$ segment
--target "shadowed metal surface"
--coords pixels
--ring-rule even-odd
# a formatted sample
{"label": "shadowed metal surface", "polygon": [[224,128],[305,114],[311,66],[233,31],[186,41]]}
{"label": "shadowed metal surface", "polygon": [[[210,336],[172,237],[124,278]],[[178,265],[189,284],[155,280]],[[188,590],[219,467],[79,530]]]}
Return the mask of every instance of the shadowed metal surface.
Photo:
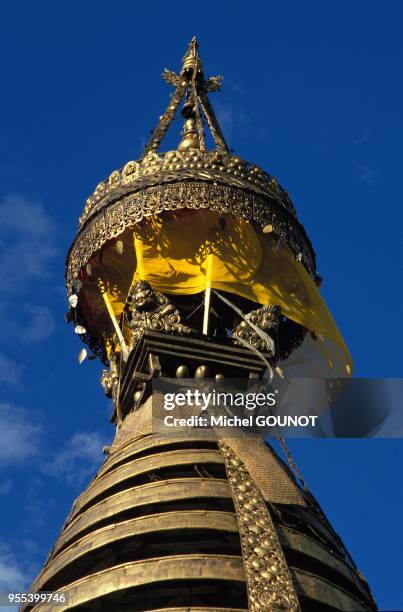
{"label": "shadowed metal surface", "polygon": [[[95,573],[72,584],[62,588],[69,604],[57,606],[61,612],[114,592],[133,587],[178,579],[183,580],[207,580],[215,579],[219,576],[222,581],[244,581],[244,575],[242,557],[211,555],[186,555],[152,559],[121,565],[101,572]],[[39,604],[34,607],[35,612],[49,609],[48,604]]]}
{"label": "shadowed metal surface", "polygon": [[46,567],[32,586],[33,590],[43,589],[47,582],[67,565],[108,544],[118,543],[125,539],[152,533],[156,534],[170,530],[187,529],[205,529],[237,533],[238,528],[235,514],[226,512],[208,511],[196,511],[182,512],[178,511],[142,517],[111,525],[90,533],[56,555]]}
{"label": "shadowed metal surface", "polygon": [[182,479],[170,480],[147,484],[132,488],[112,496],[93,506],[73,520],[65,529],[56,543],[54,550],[55,553],[79,533],[100,521],[110,518],[119,513],[130,509],[157,503],[196,498],[232,498],[226,480],[208,479],[199,478],[197,479]]}
{"label": "shadowed metal surface", "polygon": [[127,480],[146,473],[168,467],[191,465],[210,464],[224,464],[224,461],[218,450],[214,451],[200,449],[196,451],[179,450],[161,453],[150,456],[138,458],[115,469],[103,476],[96,478],[75,504],[72,518],[76,516],[82,508],[98,496],[108,491],[108,489],[122,483]]}
{"label": "shadowed metal surface", "polygon": [[131,439],[127,442],[116,447],[112,446],[110,450],[110,456],[99,469],[97,476],[101,476],[114,468],[116,464],[127,461],[130,457],[135,456],[145,451],[155,450],[155,452],[159,452],[159,447],[168,447],[173,444],[194,443],[194,447],[198,448],[197,444],[201,441],[206,442],[216,443],[217,439],[215,435],[208,436],[205,432],[198,434],[191,434],[186,435],[182,434],[152,434],[133,440]]}

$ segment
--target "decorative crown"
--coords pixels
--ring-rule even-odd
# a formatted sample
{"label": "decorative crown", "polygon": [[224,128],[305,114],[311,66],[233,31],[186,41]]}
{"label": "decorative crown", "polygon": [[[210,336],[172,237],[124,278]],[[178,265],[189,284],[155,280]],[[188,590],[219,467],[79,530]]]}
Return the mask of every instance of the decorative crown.
{"label": "decorative crown", "polygon": [[[92,255],[108,240],[116,237],[127,228],[140,221],[144,217],[167,210],[186,208],[206,208],[230,213],[255,222],[266,232],[273,232],[289,245],[297,257],[305,266],[312,277],[316,278],[316,267],[314,251],[302,225],[297,221],[295,209],[287,193],[274,178],[257,166],[231,154],[207,94],[220,89],[221,76],[205,78],[199,54],[197,40],[193,38],[183,59],[180,74],[164,69],[163,78],[175,88],[167,108],[145,147],[139,160],[127,162],[123,169],[113,171],[108,179],[99,183],[94,192],[87,200],[80,219],[79,230],[67,257],[66,278],[69,291]],[[184,119],[183,137],[176,150],[159,153],[159,148],[184,98],[184,104],[181,113]],[[206,128],[210,131],[215,146],[214,150],[206,150]]]}

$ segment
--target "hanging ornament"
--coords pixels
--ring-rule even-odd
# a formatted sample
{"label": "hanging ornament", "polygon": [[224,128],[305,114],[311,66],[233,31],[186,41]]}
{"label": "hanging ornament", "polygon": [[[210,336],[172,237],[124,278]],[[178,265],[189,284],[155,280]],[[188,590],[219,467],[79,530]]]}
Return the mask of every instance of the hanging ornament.
{"label": "hanging ornament", "polygon": [[69,303],[69,304],[72,308],[76,308],[78,301],[78,296],[75,294],[71,294],[68,299]]}
{"label": "hanging ornament", "polygon": [[81,349],[78,355],[78,360],[79,364],[82,364],[87,357],[88,357],[88,353],[86,349],[84,348],[82,349]]}

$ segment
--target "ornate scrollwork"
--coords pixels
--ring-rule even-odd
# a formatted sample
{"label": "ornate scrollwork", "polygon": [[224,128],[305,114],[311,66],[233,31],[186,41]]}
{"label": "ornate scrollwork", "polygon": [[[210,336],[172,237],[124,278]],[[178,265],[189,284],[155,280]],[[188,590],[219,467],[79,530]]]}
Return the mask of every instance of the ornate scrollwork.
{"label": "ornate scrollwork", "polygon": [[173,71],[170,70],[166,68],[164,68],[164,70],[162,74],[163,79],[168,83],[175,86],[178,86],[180,82],[181,78],[180,76]]}
{"label": "ornate scrollwork", "polygon": [[228,480],[235,506],[239,527],[248,591],[249,607],[250,612],[278,610],[285,610],[293,612],[300,612],[300,606],[293,582],[275,527],[260,490],[249,473],[242,461],[226,443],[219,439],[220,449],[225,458]]}
{"label": "ornate scrollwork", "polygon": [[[115,238],[127,228],[133,227],[145,217],[165,210],[194,209],[208,209],[223,213],[229,213],[241,218],[254,221],[262,227],[270,225],[274,233],[281,237],[296,254],[301,253],[303,263],[311,275],[316,279],[316,269],[315,256],[310,242],[302,226],[293,215],[275,200],[261,197],[236,185],[227,184],[232,181],[227,175],[226,185],[207,181],[193,182],[177,182],[151,186],[127,195],[122,195],[116,200],[98,208],[88,219],[79,232],[68,254],[66,265],[66,280],[69,291],[79,277],[80,271],[94,253],[98,251],[108,240]],[[167,158],[167,166],[175,166],[184,157],[178,151],[172,156]],[[131,176],[130,172],[136,172],[136,164],[126,166],[127,179]],[[190,168],[180,175],[184,179],[191,178],[193,170]],[[195,151],[191,163],[198,166],[197,156],[200,152]],[[215,152],[214,165],[219,164],[219,154]],[[172,168],[172,180],[176,172]]]}
{"label": "ornate scrollwork", "polygon": [[269,354],[270,357],[275,357],[278,351],[278,330],[280,322],[281,312],[281,307],[277,305],[268,305],[252,311],[246,316],[247,320],[269,335],[273,342],[272,346],[256,332],[247,321],[243,320],[234,328],[232,335],[235,340],[235,344],[244,345],[236,338],[240,338],[258,350]]}
{"label": "ornate scrollwork", "polygon": [[223,77],[220,75],[216,75],[218,76],[213,76],[206,79],[204,86],[205,91],[212,92],[219,91],[221,88]]}
{"label": "ornate scrollwork", "polygon": [[[186,178],[210,180],[224,180],[226,184],[233,184],[275,199],[279,205],[283,207],[295,216],[296,211],[286,191],[282,188],[274,177],[266,173],[259,167],[244,160],[239,157],[231,155],[222,150],[204,151],[191,149],[183,155],[177,150],[164,153],[157,153],[153,150],[148,151],[144,158],[138,161],[130,161],[126,163],[122,170],[116,170],[112,172],[108,179],[98,184],[93,194],[87,200],[80,221],[82,226],[88,218],[117,197],[137,189],[182,178]],[[218,130],[219,126],[211,125],[212,129]]]}
{"label": "ornate scrollwork", "polygon": [[101,384],[107,397],[112,399],[115,405],[117,400],[119,389],[119,374],[117,366],[117,362],[114,356],[110,354],[109,359],[110,370],[104,369],[101,376]]}
{"label": "ornate scrollwork", "polygon": [[138,281],[131,288],[129,292],[125,307],[131,334],[129,349],[132,350],[146,329],[179,334],[190,334],[192,329],[181,323],[180,311],[169,301],[167,297],[158,291],[154,290],[148,282],[144,281]]}

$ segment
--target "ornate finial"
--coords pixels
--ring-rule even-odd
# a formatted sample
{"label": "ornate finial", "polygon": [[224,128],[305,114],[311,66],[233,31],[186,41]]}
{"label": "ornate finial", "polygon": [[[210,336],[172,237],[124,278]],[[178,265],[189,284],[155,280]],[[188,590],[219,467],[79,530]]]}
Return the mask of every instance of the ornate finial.
{"label": "ornate finial", "polygon": [[198,106],[194,106],[198,104],[196,100],[189,99],[185,103],[182,109],[181,113],[185,120],[183,131],[183,138],[177,148],[180,151],[191,149],[204,149],[204,137],[200,114]]}
{"label": "ornate finial", "polygon": [[198,41],[193,37],[183,58],[181,70],[179,74],[169,70],[165,69],[163,73],[163,79],[176,88],[165,113],[161,116],[158,124],[144,150],[142,159],[150,152],[156,152],[176,114],[178,108],[184,95],[186,100],[182,112],[185,119],[184,138],[178,146],[179,150],[193,148],[205,150],[205,143],[203,121],[204,116],[218,150],[222,153],[228,154],[229,150],[209,100],[207,93],[220,90],[221,76],[216,76],[205,79],[200,58],[198,52]]}
{"label": "ornate finial", "polygon": [[185,74],[190,71],[191,72],[200,71],[198,72],[202,73],[202,66],[200,58],[197,51],[199,46],[196,37],[193,37],[190,43],[187,51],[182,60],[183,64],[182,67],[181,74]]}

